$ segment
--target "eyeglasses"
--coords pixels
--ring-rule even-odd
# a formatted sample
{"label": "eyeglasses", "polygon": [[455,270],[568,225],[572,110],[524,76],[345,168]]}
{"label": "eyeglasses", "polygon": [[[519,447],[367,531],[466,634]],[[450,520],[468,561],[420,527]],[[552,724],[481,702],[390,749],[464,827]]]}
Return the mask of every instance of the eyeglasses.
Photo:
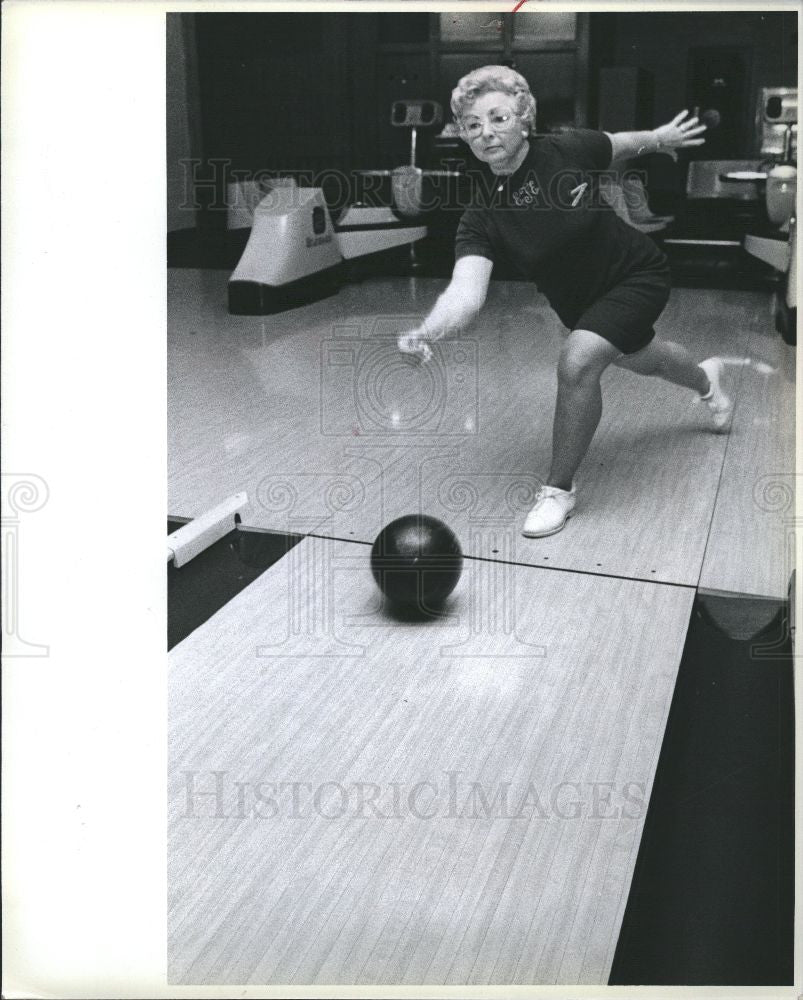
{"label": "eyeglasses", "polygon": [[486,119],[472,118],[461,122],[461,127],[470,139],[479,138],[482,134],[485,120],[490,125],[494,132],[506,132],[514,127],[518,116],[513,111],[493,111]]}

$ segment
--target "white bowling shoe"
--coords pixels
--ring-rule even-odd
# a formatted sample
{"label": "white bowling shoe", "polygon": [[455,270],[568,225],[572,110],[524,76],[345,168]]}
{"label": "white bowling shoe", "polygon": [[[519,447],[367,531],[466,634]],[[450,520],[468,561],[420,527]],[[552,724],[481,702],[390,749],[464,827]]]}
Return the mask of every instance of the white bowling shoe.
{"label": "white bowling shoe", "polygon": [[534,538],[550,535],[560,531],[573,512],[576,502],[576,488],[574,482],[570,491],[563,490],[556,487],[544,485],[540,489],[534,506],[527,516],[522,532],[524,536]]}
{"label": "white bowling shoe", "polygon": [[703,361],[699,366],[704,370],[710,382],[709,392],[699,398],[705,402],[711,412],[713,425],[716,431],[723,432],[727,430],[732,416],[733,403],[722,387],[725,369],[724,361],[716,356]]}

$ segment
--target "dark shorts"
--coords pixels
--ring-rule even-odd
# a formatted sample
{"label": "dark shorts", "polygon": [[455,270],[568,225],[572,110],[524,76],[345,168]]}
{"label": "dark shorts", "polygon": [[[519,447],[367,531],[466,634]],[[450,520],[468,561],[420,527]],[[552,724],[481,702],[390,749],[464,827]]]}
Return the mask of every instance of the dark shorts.
{"label": "dark shorts", "polygon": [[579,315],[558,315],[569,329],[582,329],[592,331],[607,340],[625,354],[635,353],[650,343],[655,335],[653,325],[667,304],[671,288],[670,269],[666,266],[634,272],[605,292]]}

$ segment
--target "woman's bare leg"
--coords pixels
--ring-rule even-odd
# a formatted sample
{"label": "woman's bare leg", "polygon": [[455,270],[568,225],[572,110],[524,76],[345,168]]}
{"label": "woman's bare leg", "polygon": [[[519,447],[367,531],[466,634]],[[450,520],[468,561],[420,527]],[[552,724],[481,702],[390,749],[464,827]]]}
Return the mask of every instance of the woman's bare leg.
{"label": "woman's bare leg", "polygon": [[658,377],[705,395],[711,387],[706,373],[683,346],[673,342],[654,339],[643,349],[633,354],[623,356],[611,343],[592,331],[576,330],[569,335],[562,349],[558,367],[558,391],[554,418],[552,463],[546,484],[569,491],[576,472],[590,445],[602,414],[601,374],[610,363],[640,374]]}
{"label": "woman's bare leg", "polygon": [[661,378],[696,391],[701,395],[705,395],[710,387],[708,378],[705,372],[682,345],[669,341],[663,341],[655,338],[644,348],[633,354],[620,356],[612,362],[618,366],[637,373]]}
{"label": "woman's bare leg", "polygon": [[553,428],[552,462],[546,485],[570,491],[575,473],[587,451],[600,420],[602,409],[600,378],[606,367],[617,359],[620,352],[608,341],[591,331],[575,330],[568,337],[563,346],[558,366],[558,388]]}

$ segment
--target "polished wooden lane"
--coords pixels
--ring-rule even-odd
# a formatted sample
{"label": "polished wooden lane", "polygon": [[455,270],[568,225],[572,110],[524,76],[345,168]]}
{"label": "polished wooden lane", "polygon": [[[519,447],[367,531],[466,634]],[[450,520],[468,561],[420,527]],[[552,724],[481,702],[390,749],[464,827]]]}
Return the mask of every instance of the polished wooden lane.
{"label": "polished wooden lane", "polygon": [[747,343],[746,360],[699,584],[700,589],[785,599],[794,562],[795,505],[795,348],[785,344],[773,329],[765,327],[753,331]]}
{"label": "polished wooden lane", "polygon": [[[580,506],[566,530],[551,538],[532,541],[519,537],[519,528],[549,460],[556,360],[564,332],[541,296],[525,284],[494,282],[482,318],[425,370],[409,363],[395,350],[395,333],[421,318],[445,283],[427,279],[374,280],[344,287],[337,297],[273,317],[231,317],[226,310],[226,273],[173,270],[169,273],[169,509],[174,515],[194,516],[236,490],[247,490],[253,501],[247,521],[258,526],[370,541],[389,519],[420,508],[451,523],[467,552],[525,563],[692,585],[698,582],[728,439],[708,433],[705,410],[684,390],[614,368],[605,373],[605,416],[579,476]],[[676,289],[658,328],[663,335],[687,344],[700,358],[715,353],[727,354],[737,390],[748,338],[769,325],[765,295],[745,292]]]}
{"label": "polished wooden lane", "polygon": [[170,653],[169,900],[169,978],[176,983],[606,983],[618,935],[694,594],[687,588],[469,560],[443,620],[422,625],[393,619],[383,612],[369,572],[365,545],[308,537]]}

